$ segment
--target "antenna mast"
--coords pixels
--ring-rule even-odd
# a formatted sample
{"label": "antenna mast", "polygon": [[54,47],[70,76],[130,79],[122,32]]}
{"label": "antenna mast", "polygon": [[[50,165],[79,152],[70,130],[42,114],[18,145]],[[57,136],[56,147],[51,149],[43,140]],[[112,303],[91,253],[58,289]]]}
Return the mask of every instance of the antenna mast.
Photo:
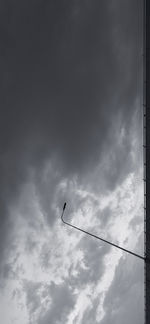
{"label": "antenna mast", "polygon": [[[150,0],[144,0],[144,24],[143,28],[144,32],[143,38],[144,42],[143,44],[144,50],[144,60],[143,64],[144,80],[143,98],[144,114],[144,139],[145,143],[144,148],[145,146],[144,159],[144,201],[145,205],[144,207],[145,215],[144,219],[145,227],[145,254],[146,258],[150,259]],[[147,261],[145,264],[145,324],[150,324],[150,265]]]}

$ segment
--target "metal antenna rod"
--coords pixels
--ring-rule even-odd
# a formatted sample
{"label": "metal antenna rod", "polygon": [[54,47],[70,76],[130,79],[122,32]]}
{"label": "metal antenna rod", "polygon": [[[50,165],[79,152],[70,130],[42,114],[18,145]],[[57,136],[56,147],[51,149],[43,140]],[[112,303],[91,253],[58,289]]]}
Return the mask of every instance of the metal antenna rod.
{"label": "metal antenna rod", "polygon": [[106,243],[123,251],[128,253],[141,259],[145,261],[146,259],[146,258],[133,252],[126,249],[117,245],[106,240],[101,238],[100,237],[89,232],[84,230],[69,223],[65,221],[64,221],[63,217],[66,206],[66,201],[64,204],[62,213],[61,218],[62,222],[67,225],[76,229],[77,230],[78,230],[93,237],[102,241]]}

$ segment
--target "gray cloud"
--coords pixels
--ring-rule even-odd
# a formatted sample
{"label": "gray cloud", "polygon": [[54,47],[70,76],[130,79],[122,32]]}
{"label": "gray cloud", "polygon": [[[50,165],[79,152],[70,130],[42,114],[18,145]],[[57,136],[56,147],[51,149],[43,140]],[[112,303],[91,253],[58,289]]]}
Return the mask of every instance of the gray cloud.
{"label": "gray cloud", "polygon": [[[9,1],[5,6],[5,11],[10,10],[10,20],[8,33],[12,32],[17,44],[12,48],[9,43],[5,46],[7,62],[13,76],[13,85],[4,93],[3,116],[1,122],[3,137],[2,147],[15,157],[23,171],[30,163],[37,167],[44,158],[58,153],[67,171],[83,172],[86,168],[94,165],[104,148],[104,144],[111,145],[113,140],[111,131],[117,114],[120,115],[122,125],[127,126],[133,113],[136,90],[136,81],[134,72],[137,68],[137,63],[135,59],[136,48],[134,38],[136,34],[137,16],[132,14],[135,3],[122,2],[123,8],[119,9],[119,2],[115,2],[116,8],[105,2],[97,2],[79,5],[78,14],[72,19],[73,2],[57,2],[51,1],[51,3],[39,1],[37,5],[33,1],[24,5],[17,3],[16,7],[9,8]],[[130,151],[129,141],[127,140],[128,145],[124,152]],[[125,53],[128,49],[128,56],[124,58]],[[24,166],[23,161],[28,157]],[[128,16],[128,25],[125,21]],[[25,156],[21,159],[23,151]],[[116,29],[116,34],[112,31]]]}
{"label": "gray cloud", "polygon": [[[99,242],[95,242],[91,237],[91,241],[88,237],[84,236],[80,241],[76,248],[78,252],[78,248],[83,253],[83,257],[82,262],[80,260],[75,266],[71,265],[68,273],[69,277],[68,281],[73,288],[76,289],[84,289],[87,285],[94,284],[96,285],[98,282],[102,277],[106,269],[105,270],[104,260],[104,256],[109,252],[110,248],[109,246],[105,245],[102,246]],[[75,274],[74,276],[74,272],[75,270]]]}
{"label": "gray cloud", "polygon": [[52,304],[47,312],[40,315],[38,322],[38,324],[47,324],[50,322],[53,324],[57,323],[57,324],[68,321],[67,320],[67,318],[69,314],[73,308],[75,301],[75,297],[70,289],[67,284],[59,285],[57,286],[56,284],[52,283],[49,289],[50,297],[52,294]]}
{"label": "gray cloud", "polygon": [[[39,324],[48,324],[49,322],[54,323],[60,323],[64,320],[66,323],[67,318],[73,307],[75,303],[76,298],[67,283],[65,283],[58,285],[52,282],[51,284],[44,284],[40,282],[35,283],[35,282],[24,280],[23,284],[23,288],[25,293],[26,299],[26,306],[29,313],[29,323],[34,323],[35,321]],[[40,309],[40,314],[38,313]]]}
{"label": "gray cloud", "polygon": [[[77,182],[90,187],[94,190],[113,190],[135,166],[131,153],[133,149],[132,143],[134,122],[139,126],[141,122],[136,115],[137,107],[136,100],[139,95],[138,91],[137,70],[141,77],[141,67],[138,54],[141,44],[142,32],[138,33],[138,9],[136,0],[130,1],[117,0],[111,1],[46,1],[27,1],[21,2],[17,0],[13,2],[7,0],[0,3],[0,34],[1,38],[0,51],[1,56],[0,63],[1,74],[0,78],[1,90],[0,103],[1,107],[0,130],[0,225],[1,265],[10,252],[12,239],[12,230],[15,220],[10,217],[12,207],[18,202],[22,188],[29,180],[33,182],[41,210],[52,226],[56,218],[53,203],[56,199],[58,185],[63,178],[71,179],[76,176]],[[48,174],[50,181],[44,178],[44,171],[49,160],[52,165],[52,171]],[[93,272],[88,273],[93,281],[98,279],[95,270],[98,264],[93,260]],[[66,307],[55,292],[59,290],[54,287],[53,291],[56,302],[60,303],[60,307]],[[48,314],[38,323],[47,323],[49,318]],[[51,311],[52,321],[56,310],[55,305]],[[101,167],[100,172],[94,173],[99,163]],[[91,254],[86,254],[88,261],[92,263]],[[89,244],[89,252],[93,249],[93,243]],[[63,287],[60,291],[60,296],[67,287]],[[100,251],[95,248],[95,258]],[[123,128],[124,136],[120,142]],[[62,201],[63,197],[58,196],[58,200]],[[68,289],[65,293],[70,297]],[[139,28],[141,27],[141,17]]]}
{"label": "gray cloud", "polygon": [[[97,309],[99,305],[100,300],[100,296],[99,294],[98,298],[95,298],[92,306],[92,309],[87,309],[84,314],[82,320],[83,323],[87,322],[85,323],[89,324],[93,323],[97,324],[98,323],[96,317]],[[75,324],[75,323],[76,322],[72,323]]]}
{"label": "gray cloud", "polygon": [[104,256],[109,252],[110,248],[110,246],[105,245],[98,242],[91,238],[91,240],[87,237],[83,237],[83,238],[80,243],[80,247],[81,245],[83,252],[84,250],[84,263],[87,269],[83,272],[83,276],[81,271],[80,273],[81,277],[80,285],[81,284],[87,281],[88,282],[94,282],[96,283],[104,273],[105,269],[104,262]]}
{"label": "gray cloud", "polygon": [[[114,278],[110,287],[106,292],[106,296],[104,300],[104,315],[103,319],[99,320],[96,315],[100,304],[100,295],[94,300],[92,304],[92,308],[87,309],[83,317],[82,322],[104,324],[109,324],[130,323],[128,324],[137,323],[144,323],[144,268],[143,263],[139,260],[134,259],[133,257],[128,256],[125,258],[121,258],[115,272]],[[107,271],[107,268],[104,269]]]}
{"label": "gray cloud", "polygon": [[144,323],[144,268],[143,264],[140,260],[136,260],[132,259],[133,258],[129,256],[124,259],[121,259],[118,266],[116,270],[115,276],[111,286],[107,294],[104,302],[104,306],[105,314],[104,319],[100,322],[103,324],[116,323],[116,324],[129,322],[129,324],[134,323]]}
{"label": "gray cloud", "polygon": [[40,308],[41,304],[41,300],[39,292],[42,287],[42,284],[38,282],[38,283],[33,282],[25,280],[24,283],[24,289],[26,297],[26,302],[27,308],[29,312],[30,319],[30,323],[32,322],[32,318],[34,318],[34,315],[36,311]]}

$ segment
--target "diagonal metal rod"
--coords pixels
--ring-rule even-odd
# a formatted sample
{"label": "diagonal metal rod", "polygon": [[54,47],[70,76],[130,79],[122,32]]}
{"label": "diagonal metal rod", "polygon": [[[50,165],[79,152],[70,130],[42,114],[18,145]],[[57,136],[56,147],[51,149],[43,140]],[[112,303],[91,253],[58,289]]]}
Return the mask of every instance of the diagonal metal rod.
{"label": "diagonal metal rod", "polygon": [[123,251],[128,253],[145,261],[146,259],[146,258],[140,255],[133,252],[122,247],[108,241],[99,237],[99,236],[93,234],[80,228],[69,223],[65,221],[64,221],[63,217],[66,206],[66,202],[63,207],[63,209],[61,217],[62,222],[67,225],[77,230],[89,235],[106,243]]}

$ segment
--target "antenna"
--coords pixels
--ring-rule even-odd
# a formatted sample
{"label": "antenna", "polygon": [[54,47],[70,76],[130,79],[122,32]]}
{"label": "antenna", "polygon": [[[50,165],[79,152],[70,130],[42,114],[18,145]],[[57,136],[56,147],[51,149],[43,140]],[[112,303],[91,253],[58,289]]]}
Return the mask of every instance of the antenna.
{"label": "antenna", "polygon": [[87,231],[85,231],[85,230],[71,224],[65,221],[63,217],[66,206],[66,201],[64,204],[62,213],[61,218],[62,222],[67,225],[71,227],[88,235],[93,237],[106,243],[127,253],[128,253],[145,261],[146,259],[146,258],[140,255],[135,253],[120,246],[111,242],[100,237]]}

